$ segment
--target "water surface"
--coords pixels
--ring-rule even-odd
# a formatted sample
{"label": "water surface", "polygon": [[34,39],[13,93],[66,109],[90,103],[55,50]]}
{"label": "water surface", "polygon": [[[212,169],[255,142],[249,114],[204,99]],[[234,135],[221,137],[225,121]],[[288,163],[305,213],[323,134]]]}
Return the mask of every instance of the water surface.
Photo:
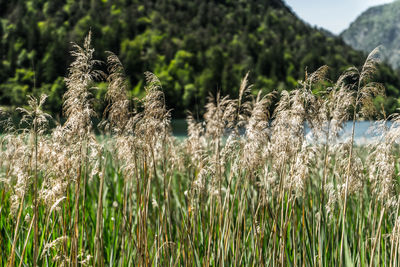
{"label": "water surface", "polygon": [[[377,139],[379,137],[371,130],[375,127],[375,121],[357,121],[355,125],[355,143],[359,145],[367,144]],[[187,125],[186,120],[182,119],[172,120],[172,127],[173,135],[179,138],[183,138],[187,137]],[[343,130],[339,133],[339,137],[338,141],[343,142],[350,138],[351,138],[352,128],[352,121],[349,121],[344,124]],[[305,133],[308,140],[312,139],[310,128],[306,125]]]}

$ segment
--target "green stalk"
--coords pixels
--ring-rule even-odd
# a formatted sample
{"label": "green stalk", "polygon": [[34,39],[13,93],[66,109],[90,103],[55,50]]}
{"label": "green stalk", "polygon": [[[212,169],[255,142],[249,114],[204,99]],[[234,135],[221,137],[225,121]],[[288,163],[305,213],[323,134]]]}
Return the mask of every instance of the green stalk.
{"label": "green stalk", "polygon": [[[74,223],[72,245],[71,256],[72,266],[78,266],[78,247],[79,231],[78,227],[79,219],[79,201],[80,189],[81,177],[82,161],[83,163],[82,157],[82,153],[80,153],[81,155],[80,165],[79,165],[76,184],[75,187],[75,193],[74,214],[74,218],[75,216]],[[81,152],[82,150],[82,145],[81,147]]]}
{"label": "green stalk", "polygon": [[[323,208],[325,200],[325,187],[327,178],[328,160],[329,143],[330,127],[330,122],[328,122],[328,128],[326,136],[326,140],[324,152],[324,162],[323,173],[321,189],[320,198],[320,207],[319,212],[320,214],[318,231],[319,239],[319,248],[318,253],[319,263],[319,267],[322,267],[324,254],[323,253],[323,243],[321,231],[322,220],[324,219],[324,227],[326,224],[325,215],[325,211]],[[325,231],[325,226],[324,229]]]}
{"label": "green stalk", "polygon": [[15,250],[18,237],[19,232],[18,232],[20,224],[20,221],[22,213],[24,200],[24,194],[21,199],[20,207],[17,218],[17,224],[14,231],[14,238],[10,255],[9,259],[9,263],[8,265],[9,267],[13,267],[14,266]]}
{"label": "green stalk", "polygon": [[[107,162],[107,159],[102,165],[101,163],[102,170],[102,174],[100,175],[99,188],[98,203],[97,207],[96,226],[95,243],[96,247],[94,266],[100,266],[100,267],[104,266],[104,262],[103,258],[102,249],[103,240],[101,232],[102,232],[103,218],[102,219],[103,209],[103,192],[104,180],[105,170]],[[100,154],[100,158],[102,157]]]}
{"label": "green stalk", "polygon": [[350,144],[350,150],[347,168],[346,173],[345,192],[344,205],[343,203],[342,225],[341,243],[340,248],[340,258],[339,267],[341,267],[343,263],[343,250],[344,242],[345,234],[344,236],[345,230],[346,215],[347,207],[348,187],[350,175],[351,166],[351,162],[353,155],[354,140],[355,134],[355,127],[357,110],[359,103],[360,91],[360,87],[361,85],[359,80],[357,91],[356,101],[354,106],[353,117],[352,128],[352,132]]}
{"label": "green stalk", "polygon": [[24,257],[27,245],[31,231],[33,226],[34,220],[32,220],[30,226],[24,243],[23,250],[21,254],[21,255],[20,259],[21,258],[19,266],[20,267],[22,266],[24,259]]}
{"label": "green stalk", "polygon": [[385,211],[385,207],[383,207],[381,211],[380,219],[378,224],[378,228],[376,233],[374,243],[372,248],[370,264],[369,266],[371,267],[374,266],[374,256],[376,247],[379,242],[377,241],[380,240],[381,232],[381,227],[383,216]]}
{"label": "green stalk", "polygon": [[38,229],[38,197],[38,159],[37,161],[38,153],[38,137],[36,117],[36,111],[34,114],[34,143],[35,155],[34,186],[33,184],[34,192],[34,244],[33,265],[33,266],[37,266],[38,254],[39,245],[38,242],[38,234],[39,236]]}
{"label": "green stalk", "polygon": [[85,236],[86,222],[85,207],[86,191],[87,175],[89,162],[88,164],[88,152],[89,154],[88,140],[86,137],[84,142],[85,148],[83,172],[83,190],[82,203],[81,207],[82,213],[81,238],[80,246],[82,251],[84,251],[85,245],[82,243],[85,242],[86,244],[86,239],[87,237]]}

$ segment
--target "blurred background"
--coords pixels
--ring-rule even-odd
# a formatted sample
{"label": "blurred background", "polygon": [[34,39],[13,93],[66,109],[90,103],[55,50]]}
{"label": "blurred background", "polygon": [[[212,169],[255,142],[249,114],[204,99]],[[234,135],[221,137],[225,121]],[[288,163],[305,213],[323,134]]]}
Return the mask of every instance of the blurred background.
{"label": "blurred background", "polygon": [[[400,55],[400,1],[368,0],[341,1],[319,0],[246,0],[148,0],[144,1],[134,0],[0,0],[0,106],[10,110],[27,104],[27,95],[49,94],[45,108],[57,118],[62,118],[62,96],[65,91],[64,78],[72,61],[70,53],[72,41],[82,46],[83,39],[91,29],[93,35],[92,44],[95,49],[95,58],[104,61],[108,50],[118,55],[124,66],[128,80],[130,97],[142,97],[144,93],[144,71],[152,71],[161,80],[168,107],[172,109],[173,118],[184,118],[189,111],[201,118],[208,95],[219,91],[226,96],[237,97],[241,79],[250,71],[249,79],[254,91],[261,90],[265,93],[292,89],[309,73],[324,65],[330,66],[329,77],[333,82],[349,66],[360,67],[369,52],[379,45],[384,45],[382,52],[383,63],[379,68],[375,80],[385,84],[387,97],[374,100],[377,106],[383,105],[387,113],[393,113],[400,105],[400,81],[399,77]],[[100,79],[94,92],[96,109],[100,111],[105,107],[104,95],[108,84]],[[97,67],[107,72],[105,65],[101,64]]]}

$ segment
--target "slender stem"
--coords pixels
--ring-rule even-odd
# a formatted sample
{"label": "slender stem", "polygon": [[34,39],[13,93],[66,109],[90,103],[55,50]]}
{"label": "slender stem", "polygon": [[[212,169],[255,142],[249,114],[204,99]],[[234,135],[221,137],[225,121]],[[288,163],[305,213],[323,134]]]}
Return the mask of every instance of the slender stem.
{"label": "slender stem", "polygon": [[319,213],[320,213],[318,229],[319,237],[319,251],[318,249],[319,257],[319,267],[322,267],[323,263],[323,257],[324,253],[321,251],[323,250],[322,241],[321,228],[323,218],[325,221],[325,213],[323,208],[324,204],[325,192],[325,187],[327,178],[328,160],[329,145],[330,127],[330,121],[328,121],[328,127],[326,135],[326,140],[324,152],[324,160],[323,175],[322,180],[320,198],[321,196]]}
{"label": "slender stem", "polygon": [[105,161],[102,165],[101,163],[102,173],[100,174],[98,202],[97,210],[96,231],[96,236],[95,240],[96,248],[96,258],[94,262],[94,266],[102,266],[104,265],[102,252],[102,233],[101,235],[103,222],[102,216],[103,208],[103,193],[104,179],[106,162]]}
{"label": "slender stem", "polygon": [[24,259],[24,257],[27,245],[31,231],[33,226],[34,220],[32,220],[28,231],[27,236],[25,240],[23,250],[20,258],[21,258],[19,266],[20,267],[22,266]]}
{"label": "slender stem", "polygon": [[378,227],[375,238],[374,243],[372,248],[370,264],[369,266],[371,267],[374,266],[374,256],[376,247],[379,242],[377,241],[380,239],[381,233],[381,225],[385,210],[384,206],[381,211],[381,213],[379,222]]}
{"label": "slender stem", "polygon": [[33,184],[34,190],[34,247],[33,262],[33,266],[37,266],[38,254],[39,245],[38,242],[38,189],[38,158],[37,160],[38,154],[38,138],[36,113],[35,112],[34,125],[34,141],[35,155],[34,186]]}
{"label": "slender stem", "polygon": [[82,144],[81,147],[81,157],[80,161],[77,175],[77,179],[75,187],[75,194],[74,215],[75,216],[74,225],[73,236],[72,241],[73,239],[72,248],[72,265],[77,267],[78,263],[78,247],[79,231],[78,227],[79,217],[79,202],[80,190],[81,176],[82,162],[83,164],[82,155]]}
{"label": "slender stem", "polygon": [[[353,113],[352,132],[350,144],[350,151],[349,155],[347,168],[346,173],[345,192],[343,208],[342,221],[342,233],[341,237],[340,256],[340,260],[339,267],[341,267],[343,262],[343,251],[344,239],[346,216],[347,206],[348,188],[350,175],[351,165],[353,155],[353,151],[355,131],[356,115],[360,93],[359,89],[357,91],[357,95]],[[360,84],[357,87],[360,88]]]}
{"label": "slender stem", "polygon": [[20,223],[20,219],[22,214],[24,199],[24,194],[21,199],[20,207],[17,218],[17,223],[14,232],[14,238],[10,255],[9,259],[9,263],[8,266],[10,267],[14,266],[14,264],[15,250],[18,237],[18,232]]}

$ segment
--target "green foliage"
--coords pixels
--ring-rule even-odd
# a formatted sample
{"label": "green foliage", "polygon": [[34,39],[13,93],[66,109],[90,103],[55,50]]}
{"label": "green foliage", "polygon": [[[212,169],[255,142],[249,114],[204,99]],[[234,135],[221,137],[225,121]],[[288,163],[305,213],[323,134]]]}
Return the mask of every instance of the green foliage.
{"label": "green foliage", "polygon": [[[250,70],[250,82],[265,92],[296,88],[298,80],[303,79],[306,71],[310,73],[323,65],[331,66],[330,77],[333,81],[348,66],[360,66],[366,56],[349,48],[341,39],[309,26],[297,18],[280,0],[222,1],[208,1],[198,0],[190,1],[174,0],[166,2],[157,0],[145,1],[129,1],[35,0],[23,1],[11,0],[0,4],[1,21],[0,26],[0,105],[18,105],[25,102],[24,92],[34,91],[32,85],[18,79],[20,71],[36,73],[36,91],[48,92],[54,87],[54,91],[63,92],[61,77],[65,77],[67,67],[71,60],[69,53],[71,41],[80,43],[89,30],[93,32],[96,59],[105,60],[104,51],[114,51],[125,65],[132,97],[143,95],[144,71],[152,71],[161,78],[168,106],[174,109],[174,117],[184,117],[186,110],[202,113],[208,95],[220,91],[225,95],[237,97],[241,78]],[[397,74],[388,67],[382,67],[378,80],[390,88],[389,96],[396,100],[385,104],[390,111],[398,107],[400,81]],[[55,112],[61,108],[61,98],[53,96],[51,111]]]}
{"label": "green foliage", "polygon": [[10,78],[4,83],[0,85],[0,91],[1,93],[0,98],[3,102],[5,98],[10,101],[12,104],[20,106],[24,105],[27,101],[26,96],[33,91],[31,91],[33,87],[34,83],[34,79],[35,73],[32,71],[25,69],[16,69],[15,76]]}

